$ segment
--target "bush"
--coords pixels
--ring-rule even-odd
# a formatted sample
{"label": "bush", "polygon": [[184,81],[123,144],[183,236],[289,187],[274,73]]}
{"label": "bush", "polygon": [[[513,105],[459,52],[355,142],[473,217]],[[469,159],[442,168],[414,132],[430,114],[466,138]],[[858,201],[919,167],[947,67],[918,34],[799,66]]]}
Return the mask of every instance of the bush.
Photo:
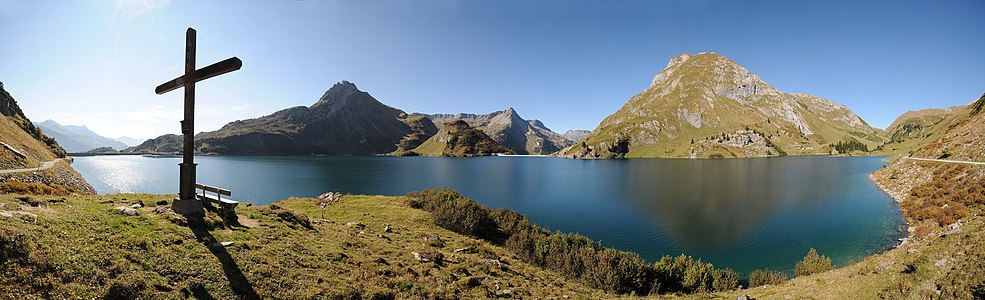
{"label": "bush", "polygon": [[824,272],[832,269],[832,263],[830,258],[822,255],[819,255],[815,249],[811,248],[805,257],[803,261],[797,263],[795,267],[796,276],[804,276]]}
{"label": "bush", "polygon": [[431,212],[437,225],[455,232],[476,237],[483,238],[482,234],[487,233],[495,226],[489,216],[492,210],[464,197],[456,191],[449,189],[441,189],[439,190],[427,190],[409,195],[413,198],[416,198],[417,203],[412,203],[412,206],[417,206],[427,211]]}
{"label": "bush", "polygon": [[779,284],[787,280],[786,275],[781,272],[776,271],[772,271],[768,269],[754,270],[750,275],[749,282],[749,288],[753,287],[765,285],[774,285]]}
{"label": "bush", "polygon": [[734,271],[730,269],[726,268],[727,269],[719,269],[715,270],[712,274],[713,281],[712,286],[714,291],[718,292],[727,291],[733,290],[739,288],[739,278],[738,274]]}

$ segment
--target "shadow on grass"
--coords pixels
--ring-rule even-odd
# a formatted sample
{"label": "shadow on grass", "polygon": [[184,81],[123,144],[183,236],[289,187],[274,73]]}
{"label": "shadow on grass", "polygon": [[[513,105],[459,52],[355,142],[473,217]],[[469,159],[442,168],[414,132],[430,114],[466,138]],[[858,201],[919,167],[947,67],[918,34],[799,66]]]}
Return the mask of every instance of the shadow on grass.
{"label": "shadow on grass", "polygon": [[[197,240],[208,248],[211,253],[219,260],[232,289],[241,299],[260,299],[253,287],[249,281],[240,269],[233,258],[219,242],[209,231],[203,220],[195,218],[193,219],[189,218],[189,227],[196,237]],[[197,291],[193,288],[192,292],[197,298],[204,299],[213,299],[203,288]],[[203,294],[202,296],[197,294]]]}

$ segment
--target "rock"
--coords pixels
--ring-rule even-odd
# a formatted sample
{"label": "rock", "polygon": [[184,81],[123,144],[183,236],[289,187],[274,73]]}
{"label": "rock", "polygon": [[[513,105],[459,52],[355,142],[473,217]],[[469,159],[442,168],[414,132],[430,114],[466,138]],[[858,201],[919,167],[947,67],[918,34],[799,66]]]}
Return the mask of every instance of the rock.
{"label": "rock", "polygon": [[388,261],[383,258],[379,258],[373,261],[376,263],[385,265],[389,265]]}
{"label": "rock", "polygon": [[905,252],[908,254],[914,254],[920,252],[916,249],[909,249]]}
{"label": "rock", "polygon": [[747,295],[740,295],[736,297],[736,300],[752,300],[752,298]]}
{"label": "rock", "polygon": [[503,265],[501,261],[497,259],[481,259],[477,262],[480,264],[487,265],[501,269],[503,268]]}
{"label": "rock", "polygon": [[129,216],[139,216],[140,212],[137,210],[133,208],[124,206],[117,206],[119,207],[115,207],[115,209],[118,213]]}
{"label": "rock", "polygon": [[958,222],[951,224],[946,228],[950,229],[942,235],[945,236],[951,235],[957,233],[961,231],[962,224],[959,220]]}
{"label": "rock", "polygon": [[895,262],[891,262],[883,262],[878,264],[877,267],[879,269],[883,270],[888,269],[893,266]]}
{"label": "rock", "polygon": [[459,253],[460,252],[470,253],[471,252],[471,248],[470,247],[467,247],[463,248],[455,249],[453,252]]}
{"label": "rock", "polygon": [[231,242],[232,241],[228,242],[221,242],[220,245],[224,247],[228,246],[233,244],[235,242]]}
{"label": "rock", "polygon": [[392,228],[388,225],[385,225],[384,230],[383,228],[383,232],[390,233],[392,232]]}
{"label": "rock", "polygon": [[138,203],[131,205],[130,208],[134,208],[134,209],[143,207],[143,205],[139,203]]}
{"label": "rock", "polygon": [[154,212],[158,214],[165,214],[172,211],[169,207],[163,205],[159,205],[155,207]]}
{"label": "rock", "polygon": [[946,266],[947,262],[947,259],[941,259],[937,261],[936,261],[934,265],[938,267],[942,267]]}
{"label": "rock", "polygon": [[508,289],[503,290],[499,291],[496,293],[501,296],[509,296],[513,294],[513,291]]}
{"label": "rock", "polygon": [[360,223],[356,222],[347,222],[346,225],[347,227],[351,227],[360,228],[360,229],[365,227],[365,224]]}
{"label": "rock", "polygon": [[419,261],[425,262],[429,261],[420,254],[421,253],[415,252],[411,252],[415,259]]}

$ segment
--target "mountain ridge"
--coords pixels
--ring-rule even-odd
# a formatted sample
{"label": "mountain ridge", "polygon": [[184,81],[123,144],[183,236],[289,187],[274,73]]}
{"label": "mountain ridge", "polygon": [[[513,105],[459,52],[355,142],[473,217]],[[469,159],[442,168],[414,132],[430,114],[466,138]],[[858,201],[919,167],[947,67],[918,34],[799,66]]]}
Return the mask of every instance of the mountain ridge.
{"label": "mountain ridge", "polygon": [[109,147],[115,150],[122,150],[128,147],[126,144],[107,137],[102,136],[92,131],[85,126],[62,125],[55,121],[50,119],[39,123],[34,123],[37,127],[41,128],[44,133],[54,138],[67,152],[74,153],[81,153],[98,148]]}

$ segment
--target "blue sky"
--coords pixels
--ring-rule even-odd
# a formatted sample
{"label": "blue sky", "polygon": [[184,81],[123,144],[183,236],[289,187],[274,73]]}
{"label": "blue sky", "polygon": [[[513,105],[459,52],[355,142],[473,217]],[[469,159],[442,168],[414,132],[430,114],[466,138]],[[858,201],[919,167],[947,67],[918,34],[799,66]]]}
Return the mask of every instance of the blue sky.
{"label": "blue sky", "polygon": [[985,1],[388,1],[178,1],[132,0],[91,2],[73,1],[0,1],[0,79],[32,120],[55,119],[63,124],[86,125],[102,135],[149,138],[166,133],[179,133],[181,91],[158,96],[152,88],[182,73],[185,28],[198,29],[198,68],[235,55],[244,61],[243,69],[197,85],[197,131],[214,130],[231,121],[261,116],[286,107],[312,104],[336,81],[349,80],[384,103],[411,112],[442,113],[470,112],[483,114],[513,106],[525,119],[540,119],[553,130],[592,129],[633,95],[644,89],[670,58],[682,53],[717,52],[732,59],[783,91],[811,93],[847,105],[873,126],[882,128],[906,110],[968,104],[985,91]]}

